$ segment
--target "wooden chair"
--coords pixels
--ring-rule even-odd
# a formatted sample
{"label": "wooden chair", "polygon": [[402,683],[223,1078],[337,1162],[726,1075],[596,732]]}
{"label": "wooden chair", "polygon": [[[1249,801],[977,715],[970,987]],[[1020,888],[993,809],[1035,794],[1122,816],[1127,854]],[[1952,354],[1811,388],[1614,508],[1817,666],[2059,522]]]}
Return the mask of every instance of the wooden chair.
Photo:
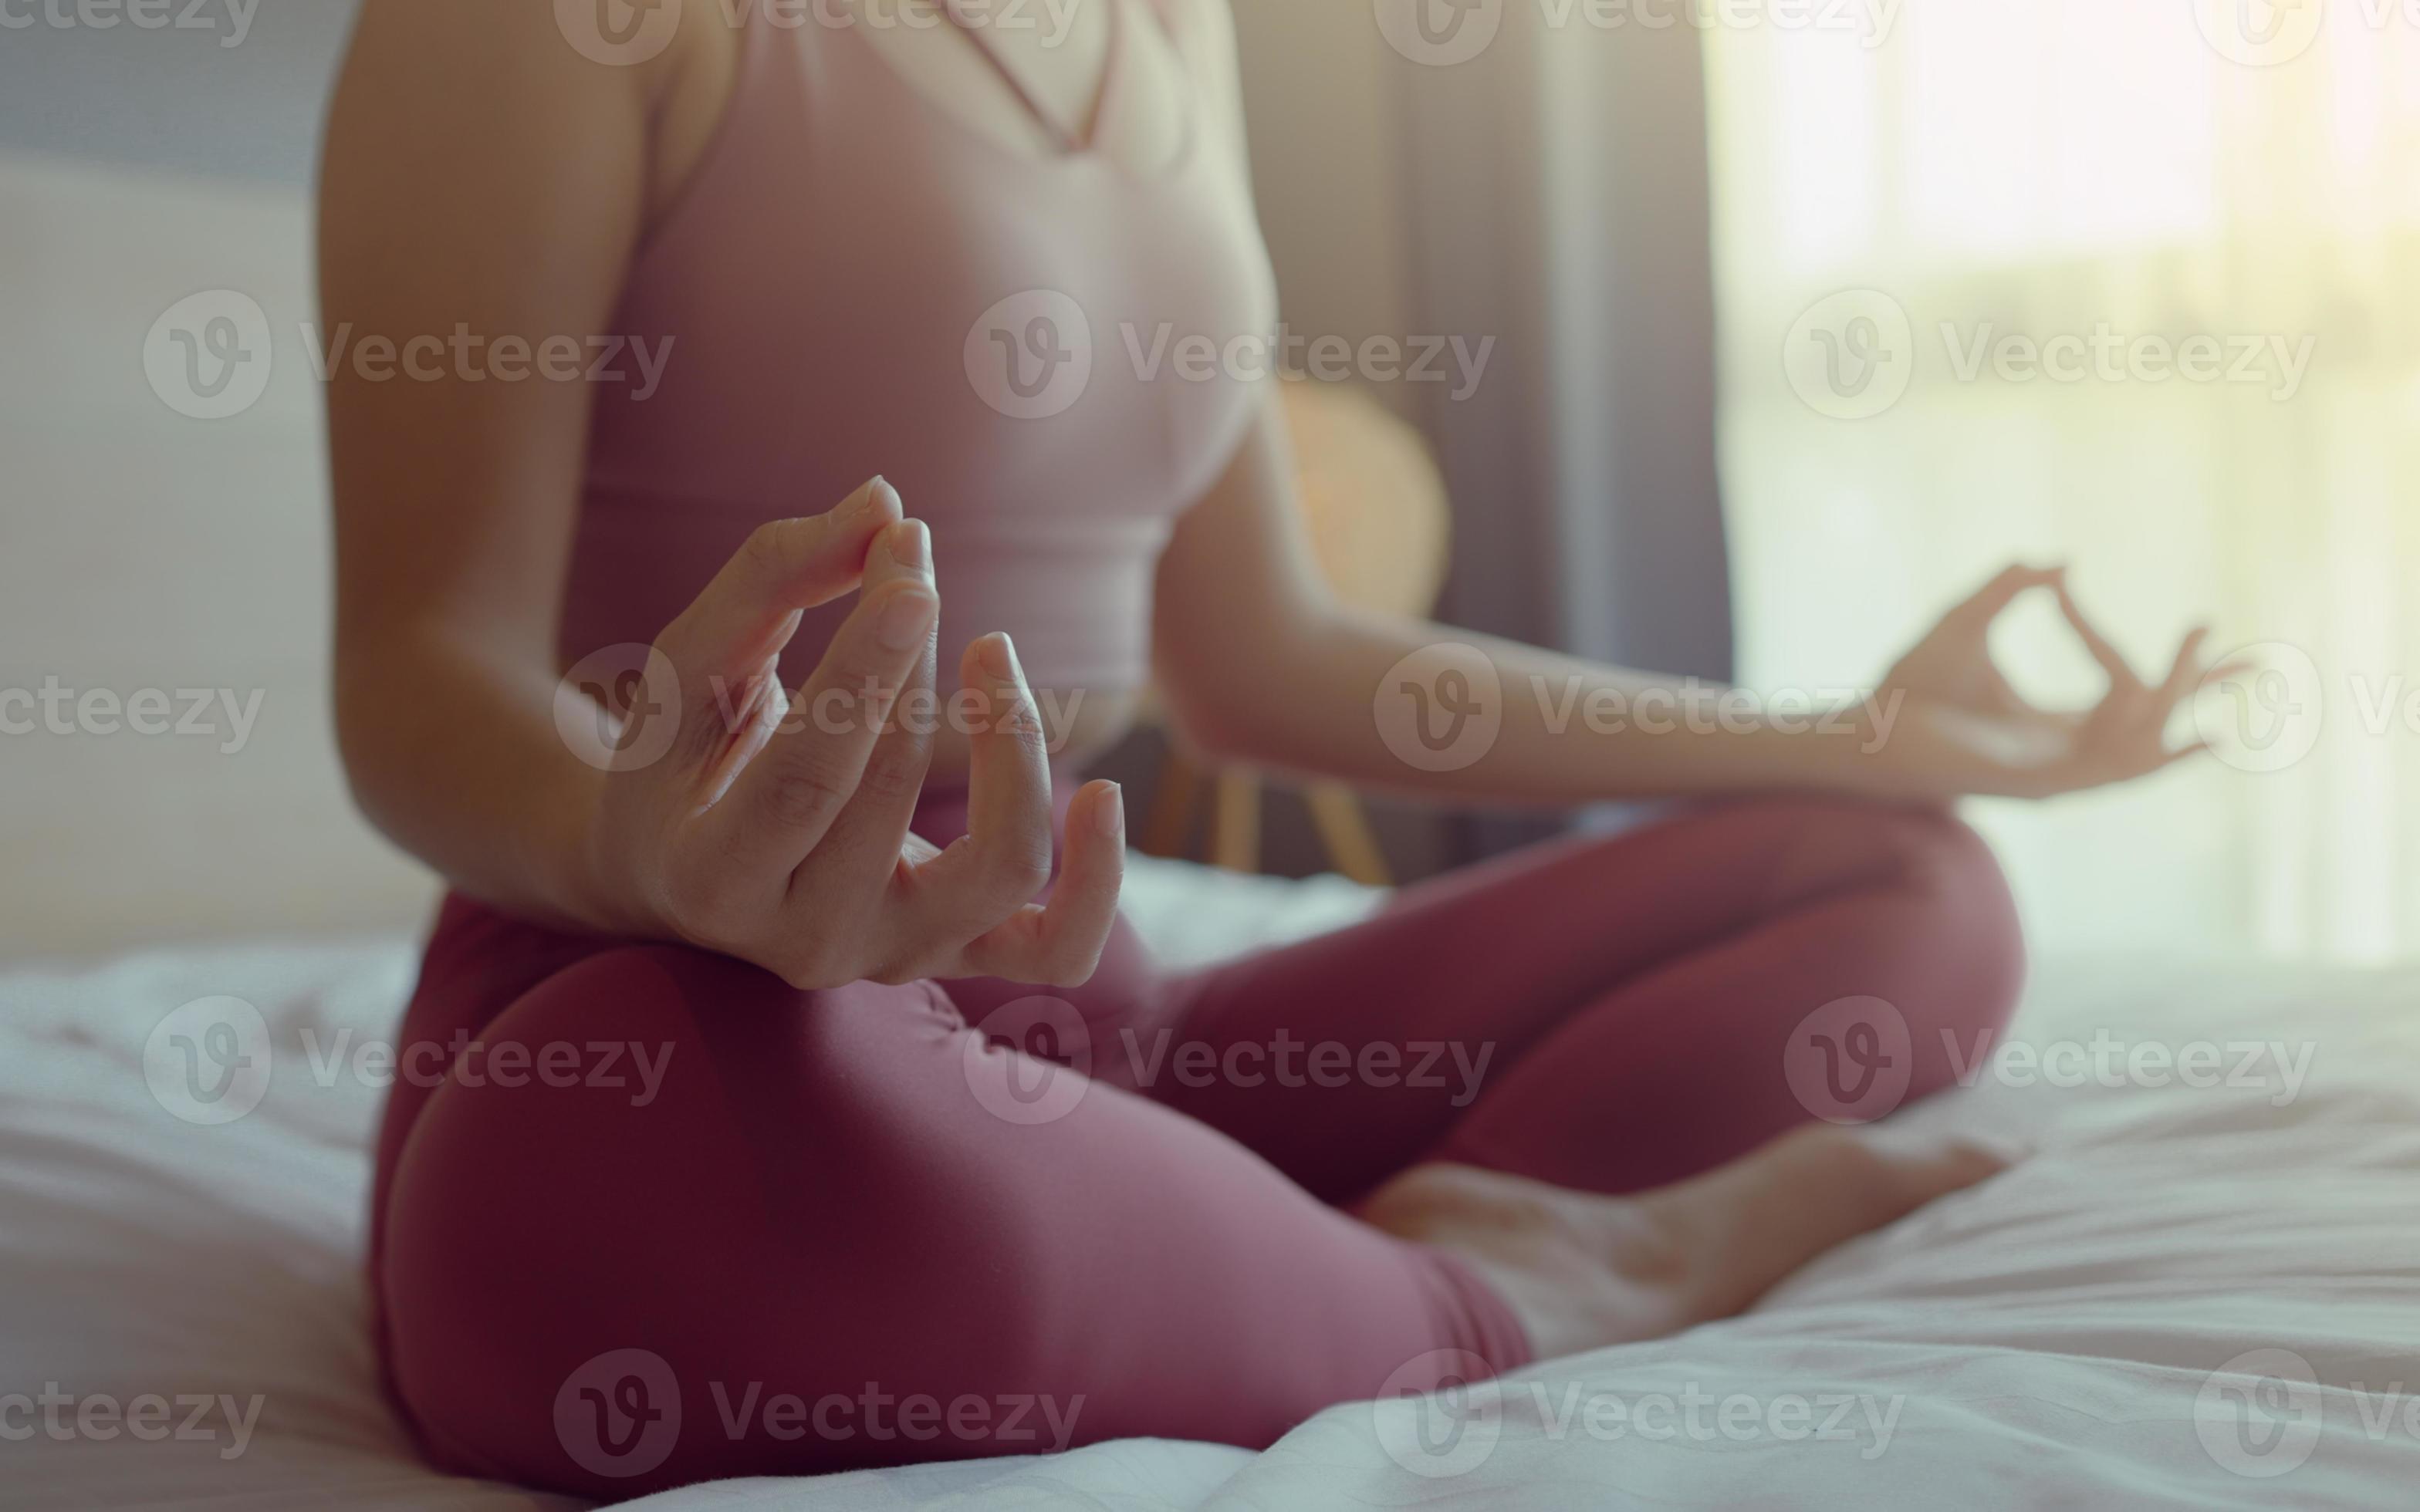
{"label": "wooden chair", "polygon": [[[1373,609],[1421,616],[1432,611],[1449,563],[1450,517],[1443,483],[1421,438],[1363,390],[1337,384],[1296,379],[1284,384],[1285,406],[1297,460],[1300,504],[1319,563],[1332,587],[1345,602]],[[1202,791],[1210,789],[1212,808],[1207,858],[1215,865],[1244,872],[1259,871],[1264,779],[1241,766],[1205,771],[1171,745],[1139,842],[1148,855],[1186,856]],[[1340,781],[1313,781],[1301,794],[1332,867],[1343,874],[1370,885],[1388,885],[1392,875],[1355,791]]]}

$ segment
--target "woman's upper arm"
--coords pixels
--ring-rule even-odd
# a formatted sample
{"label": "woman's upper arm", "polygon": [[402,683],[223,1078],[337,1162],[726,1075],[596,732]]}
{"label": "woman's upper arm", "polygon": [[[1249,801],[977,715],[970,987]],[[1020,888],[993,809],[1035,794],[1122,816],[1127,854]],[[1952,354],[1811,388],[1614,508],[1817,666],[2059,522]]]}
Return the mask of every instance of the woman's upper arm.
{"label": "woman's upper arm", "polygon": [[331,109],[320,187],[318,258],[323,351],[344,342],[328,374],[330,449],[336,517],[340,678],[345,656],[422,629],[467,630],[488,643],[549,656],[584,455],[590,397],[583,382],[542,377],[530,363],[518,382],[496,376],[492,343],[606,332],[646,204],[650,70],[605,66],[580,55],[556,28],[550,0],[367,0]]}
{"label": "woman's upper arm", "polygon": [[1171,710],[1195,741],[1214,747],[1225,743],[1235,709],[1252,702],[1270,668],[1311,638],[1333,603],[1299,513],[1284,407],[1275,380],[1267,380],[1243,440],[1218,483],[1180,518],[1156,569],[1153,632],[1155,672]]}

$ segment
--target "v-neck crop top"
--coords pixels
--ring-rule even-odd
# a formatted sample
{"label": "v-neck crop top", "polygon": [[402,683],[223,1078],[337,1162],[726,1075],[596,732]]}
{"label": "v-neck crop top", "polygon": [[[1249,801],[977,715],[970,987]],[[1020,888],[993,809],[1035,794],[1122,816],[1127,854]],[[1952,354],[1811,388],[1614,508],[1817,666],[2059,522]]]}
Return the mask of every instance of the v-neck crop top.
{"label": "v-neck crop top", "polygon": [[[1097,143],[1137,106],[1129,57],[1140,23],[1165,25],[1187,81],[1183,147],[1162,170],[1137,174],[1087,144],[1038,159],[1000,143],[923,97],[835,7],[746,0],[738,74],[722,120],[679,198],[633,256],[614,330],[668,350],[655,390],[598,388],[559,642],[567,662],[612,645],[652,641],[760,523],[823,511],[880,472],[932,531],[940,599],[944,692],[959,648],[979,634],[1008,630],[1037,687],[1125,691],[1146,679],[1153,572],[1177,517],[1216,481],[1244,433],[1256,402],[1249,376],[1203,354],[1275,334],[1275,286],[1217,61],[1228,47],[1225,0],[1109,0],[1147,14],[1114,25],[1093,135]],[[810,611],[782,668],[793,686],[810,671],[853,599]]]}

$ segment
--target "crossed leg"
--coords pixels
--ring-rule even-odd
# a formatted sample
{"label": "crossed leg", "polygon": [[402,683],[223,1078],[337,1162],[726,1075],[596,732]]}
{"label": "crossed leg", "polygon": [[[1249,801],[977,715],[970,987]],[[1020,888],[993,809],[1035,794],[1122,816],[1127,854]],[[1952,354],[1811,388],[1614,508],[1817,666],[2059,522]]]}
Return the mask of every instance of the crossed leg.
{"label": "crossed leg", "polygon": [[[430,1452],[454,1467],[608,1496],[706,1479],[1041,1449],[1134,1434],[1265,1443],[1319,1407],[1423,1382],[1422,1360],[1505,1369],[1546,1350],[1675,1327],[1756,1279],[1730,1273],[1714,1288],[1693,1256],[1751,1250],[1782,1266],[1986,1171],[1936,1151],[1893,1165],[1795,1139],[1636,1202],[1598,1196],[1702,1171],[1806,1118],[1782,1070],[1784,1041],[1809,1008],[1849,994],[1888,999],[1916,1030],[1912,1091],[1947,1080],[1934,1030],[1993,1027],[2013,998],[2019,955],[2004,889],[1978,841],[1947,819],[1840,805],[1773,804],[1721,810],[1615,840],[1570,841],[1418,889],[1358,928],[1187,978],[1161,981],[1129,940],[1092,986],[1067,998],[1094,1075],[1057,1073],[975,1028],[1031,992],[985,982],[799,993],[747,964],[680,947],[597,945],[527,986],[507,957],[566,952],[561,935],[480,919],[472,970],[427,974],[406,1037],[468,1020],[491,1056],[510,1044],[533,1066],[562,1046],[632,1045],[662,1069],[657,1086],[448,1076],[391,1142],[375,1256],[389,1377]],[[1226,1055],[1283,1034],[1348,1056],[1345,1077],[1228,1074]],[[1360,1057],[1429,1041],[1463,1043],[1472,1075],[1418,1086]],[[1134,1055],[1160,1031],[1212,1057],[1207,1079]],[[1854,1178],[1852,1199],[1807,1216],[1803,1192]],[[463,998],[508,990],[501,1012]]]}
{"label": "crossed leg", "polygon": [[[1616,1194],[1660,1186],[1724,1163],[1815,1117],[1882,1115],[1791,1080],[1793,1041],[1815,1011],[1852,1000],[1887,1021],[1891,1106],[1944,1088],[2004,1025],[2023,983],[2024,949],[2008,887],[1984,841],[1946,813],[1801,798],[1714,807],[1619,835],[1556,841],[1411,887],[1365,923],[1175,979],[1157,979],[1132,938],[1121,934],[1093,984],[1067,995],[1064,1015],[1002,1015],[1006,1032],[1051,1018],[1058,1037],[1020,1041],[1042,1055],[1085,1041],[1090,1075],[1125,1086],[1239,1140],[1323,1200],[1343,1204],[1421,1161],[1464,1163],[1584,1191]],[[985,982],[947,984],[954,1002],[977,1025],[1032,990]]]}

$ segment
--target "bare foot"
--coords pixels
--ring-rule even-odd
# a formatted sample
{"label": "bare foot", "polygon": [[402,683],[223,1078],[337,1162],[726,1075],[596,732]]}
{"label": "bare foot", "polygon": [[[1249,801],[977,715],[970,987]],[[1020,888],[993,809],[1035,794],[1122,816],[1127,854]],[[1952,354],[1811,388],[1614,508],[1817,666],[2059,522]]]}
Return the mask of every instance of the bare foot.
{"label": "bare foot", "polygon": [[1818,1124],[1792,1132],[1726,1165],[1675,1185],[1621,1197],[1605,1197],[1469,1166],[1432,1164],[1412,1168],[1378,1189],[1357,1211],[1363,1219],[1388,1233],[1454,1252],[1491,1280],[1523,1320],[1539,1359],[1668,1335],[1707,1320],[1736,1314],[1815,1256],[2005,1169],[2009,1160],[1981,1143],[1954,1137],[1920,1137]]}

